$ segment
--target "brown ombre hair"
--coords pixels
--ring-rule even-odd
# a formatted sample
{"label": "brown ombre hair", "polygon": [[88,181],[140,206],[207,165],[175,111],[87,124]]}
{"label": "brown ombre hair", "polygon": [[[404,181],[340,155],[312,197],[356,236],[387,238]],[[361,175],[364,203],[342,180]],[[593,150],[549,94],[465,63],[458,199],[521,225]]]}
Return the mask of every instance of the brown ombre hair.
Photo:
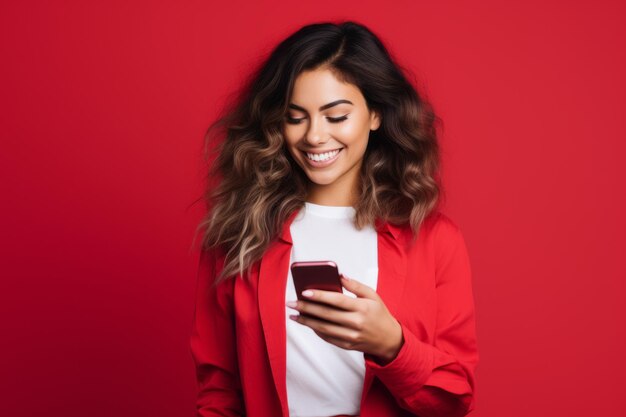
{"label": "brown ombre hair", "polygon": [[317,23],[304,26],[278,44],[260,66],[251,73],[234,101],[227,105],[220,116],[206,131],[204,152],[209,168],[204,199],[208,211],[196,230],[202,232],[202,248],[203,255],[218,247],[225,256],[223,269],[214,284],[247,271],[261,258],[271,242],[279,235],[283,224],[292,212],[303,207],[306,199],[308,178],[286,149],[282,130],[295,80],[302,71],[326,67],[340,80],[357,86],[365,98],[368,108],[379,111],[382,119],[380,127],[370,134],[360,173],[355,227],[359,230],[379,219],[396,224],[409,224],[415,240],[423,220],[437,210],[442,192],[439,176],[440,165],[436,126],[440,122],[432,107],[408,80],[378,37],[362,24],[348,21],[340,23]]}

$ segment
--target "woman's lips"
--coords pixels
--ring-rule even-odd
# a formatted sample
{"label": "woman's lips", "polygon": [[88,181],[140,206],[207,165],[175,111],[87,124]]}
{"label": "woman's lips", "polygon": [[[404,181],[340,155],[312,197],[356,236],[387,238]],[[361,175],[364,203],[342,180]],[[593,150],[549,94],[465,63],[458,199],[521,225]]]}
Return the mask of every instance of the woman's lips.
{"label": "woman's lips", "polygon": [[310,166],[318,168],[322,168],[330,165],[337,160],[340,155],[343,148],[339,148],[339,152],[337,152],[337,154],[331,158],[327,160],[321,161],[314,161],[309,158],[306,153],[307,152],[302,152],[304,153],[304,157],[307,162]]}

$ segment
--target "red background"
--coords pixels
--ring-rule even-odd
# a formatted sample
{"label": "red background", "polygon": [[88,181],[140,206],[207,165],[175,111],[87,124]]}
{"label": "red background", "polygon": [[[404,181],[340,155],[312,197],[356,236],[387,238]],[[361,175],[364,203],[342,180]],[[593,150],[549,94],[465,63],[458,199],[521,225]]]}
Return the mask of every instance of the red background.
{"label": "red background", "polygon": [[254,63],[277,42],[303,24],[346,17],[366,24],[379,34],[404,66],[411,69],[443,119],[444,177],[447,193],[446,211],[463,229],[472,260],[480,358],[475,416],[625,416],[625,279],[625,142],[626,6],[620,1],[432,2],[411,1],[379,2],[189,2],[172,1],[40,2],[5,2],[0,6],[1,80],[1,275],[1,414],[7,416],[193,416],[196,383],[189,348],[197,256],[191,240],[203,206],[192,203],[200,196],[202,181],[201,149],[203,133],[222,103]]}

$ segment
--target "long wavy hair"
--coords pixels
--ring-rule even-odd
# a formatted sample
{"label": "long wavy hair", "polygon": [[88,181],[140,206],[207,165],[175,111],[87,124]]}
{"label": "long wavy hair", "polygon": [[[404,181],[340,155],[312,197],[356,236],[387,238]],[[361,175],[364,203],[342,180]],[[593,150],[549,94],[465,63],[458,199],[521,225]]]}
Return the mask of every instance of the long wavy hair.
{"label": "long wavy hair", "polygon": [[441,123],[431,105],[407,79],[404,73],[410,73],[394,61],[380,39],[364,25],[349,20],[339,23],[315,23],[304,26],[278,44],[269,55],[247,78],[233,100],[225,105],[220,115],[210,126],[205,134],[204,157],[209,168],[204,195],[207,211],[195,232],[202,232],[202,255],[217,248],[225,255],[223,267],[214,284],[247,271],[261,258],[273,239],[277,237],[289,215],[303,207],[306,200],[309,179],[287,150],[282,130],[295,80],[301,72],[322,67],[330,69],[338,79],[359,87],[369,109],[380,111],[381,123],[377,130],[371,131],[359,176],[358,197],[355,207],[355,227],[360,230],[367,225],[375,225],[376,218],[400,225],[410,224],[415,239],[425,218],[437,210],[443,194],[439,175],[440,161],[436,127]]}

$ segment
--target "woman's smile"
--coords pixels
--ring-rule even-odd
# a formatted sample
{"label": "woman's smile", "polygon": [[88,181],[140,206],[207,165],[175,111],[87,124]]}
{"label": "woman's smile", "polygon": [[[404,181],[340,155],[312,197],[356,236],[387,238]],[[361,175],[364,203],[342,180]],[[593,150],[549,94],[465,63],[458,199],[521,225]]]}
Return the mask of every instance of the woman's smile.
{"label": "woman's smile", "polygon": [[326,167],[334,163],[338,159],[343,147],[335,150],[323,153],[315,153],[303,152],[305,156],[306,161],[313,167],[320,168]]}

